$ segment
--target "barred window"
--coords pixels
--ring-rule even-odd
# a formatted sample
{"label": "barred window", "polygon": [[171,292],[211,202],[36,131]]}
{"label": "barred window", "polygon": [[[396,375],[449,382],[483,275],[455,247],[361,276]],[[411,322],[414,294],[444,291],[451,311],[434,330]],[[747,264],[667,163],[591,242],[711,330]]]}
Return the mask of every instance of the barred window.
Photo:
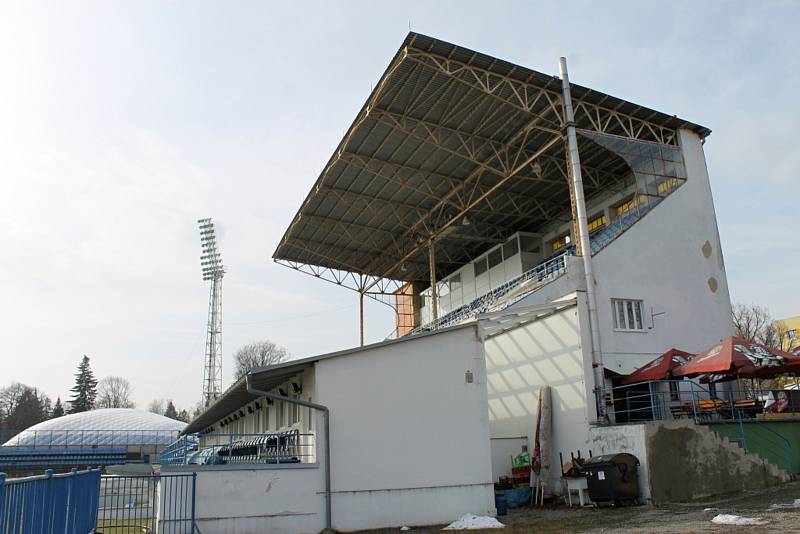
{"label": "barred window", "polygon": [[611,299],[614,329],[618,330],[637,331],[645,331],[643,317],[643,301],[639,300],[623,299]]}

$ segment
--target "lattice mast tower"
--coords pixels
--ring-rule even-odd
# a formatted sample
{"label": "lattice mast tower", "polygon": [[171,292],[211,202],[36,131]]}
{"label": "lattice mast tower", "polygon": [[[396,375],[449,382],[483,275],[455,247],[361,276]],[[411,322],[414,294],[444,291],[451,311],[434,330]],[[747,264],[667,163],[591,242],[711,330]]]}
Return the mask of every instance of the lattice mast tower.
{"label": "lattice mast tower", "polygon": [[209,300],[205,362],[203,382],[203,406],[208,406],[220,396],[222,391],[222,280],[225,272],[220,253],[217,247],[215,228],[211,218],[198,219],[202,248],[201,263],[203,280],[211,282]]}

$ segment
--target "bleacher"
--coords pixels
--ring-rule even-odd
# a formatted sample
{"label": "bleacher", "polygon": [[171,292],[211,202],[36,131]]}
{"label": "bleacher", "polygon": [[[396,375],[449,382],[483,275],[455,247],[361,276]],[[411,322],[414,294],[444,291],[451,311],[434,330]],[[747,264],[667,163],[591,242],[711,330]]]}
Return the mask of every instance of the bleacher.
{"label": "bleacher", "polygon": [[[553,280],[566,272],[566,255],[575,255],[575,247],[570,246],[530,270],[464,305],[438,318],[435,324],[436,329],[458,324],[485,312],[502,310],[514,304],[546,283]],[[643,203],[599,230],[590,235],[591,250],[593,255],[600,251],[633,225],[663,199],[653,196],[648,203]],[[429,322],[414,329],[411,334],[432,330],[434,324]]]}
{"label": "bleacher", "polygon": [[59,449],[0,447],[0,471],[35,471],[47,469],[61,470],[65,469],[94,467],[121,464],[127,461],[128,448],[63,448]]}
{"label": "bleacher", "polygon": [[[436,328],[442,328],[457,324],[478,314],[483,313],[521,284],[533,281],[532,290],[564,273],[566,268],[565,256],[570,254],[570,249],[560,253],[523,274],[503,284],[483,295],[475,299],[468,304],[460,307],[440,317],[436,322]],[[431,330],[433,326],[430,322],[415,329],[412,333]],[[573,254],[575,249],[571,249]]]}

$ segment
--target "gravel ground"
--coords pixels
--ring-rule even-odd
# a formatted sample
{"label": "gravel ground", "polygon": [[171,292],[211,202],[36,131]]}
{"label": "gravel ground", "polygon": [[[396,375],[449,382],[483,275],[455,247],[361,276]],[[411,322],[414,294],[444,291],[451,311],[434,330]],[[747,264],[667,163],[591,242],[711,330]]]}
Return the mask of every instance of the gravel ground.
{"label": "gravel ground", "polygon": [[[499,518],[507,527],[503,529],[487,530],[472,530],[467,532],[516,534],[529,533],[600,533],[689,533],[712,532],[758,533],[769,532],[800,532],[800,508],[790,507],[795,500],[800,498],[800,482],[793,482],[773,489],[738,494],[727,498],[661,506],[639,506],[616,508],[569,508],[562,506],[538,508],[528,507],[510,510],[508,515]],[[768,524],[761,526],[734,526],[712,524],[711,519],[718,514],[731,514],[764,520]],[[429,534],[440,531],[443,525],[427,527],[414,527],[411,532]],[[382,534],[400,532],[397,528],[363,532]],[[785,507],[772,507],[777,504]]]}

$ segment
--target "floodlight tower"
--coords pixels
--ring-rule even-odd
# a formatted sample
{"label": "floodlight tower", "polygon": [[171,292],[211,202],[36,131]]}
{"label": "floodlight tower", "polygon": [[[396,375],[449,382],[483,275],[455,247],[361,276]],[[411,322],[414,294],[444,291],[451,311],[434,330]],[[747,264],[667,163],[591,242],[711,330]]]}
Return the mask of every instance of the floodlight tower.
{"label": "floodlight tower", "polygon": [[201,261],[203,281],[211,281],[209,303],[206,348],[206,356],[203,383],[203,400],[204,406],[208,406],[220,396],[222,391],[222,279],[225,272],[217,245],[214,224],[211,218],[198,219],[202,249]]}

